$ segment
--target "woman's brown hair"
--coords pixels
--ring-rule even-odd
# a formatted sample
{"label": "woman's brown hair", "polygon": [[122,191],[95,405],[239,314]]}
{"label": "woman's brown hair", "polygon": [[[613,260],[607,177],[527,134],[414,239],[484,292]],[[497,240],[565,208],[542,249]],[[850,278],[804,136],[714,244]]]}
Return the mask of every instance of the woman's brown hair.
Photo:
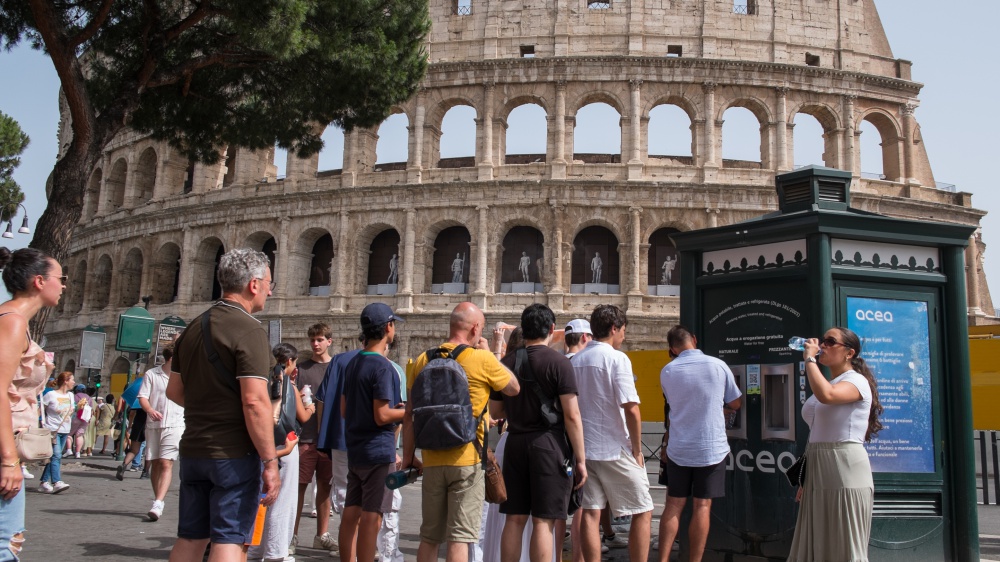
{"label": "woman's brown hair", "polygon": [[843,345],[853,350],[855,354],[850,360],[852,368],[863,376],[868,382],[871,390],[872,398],[870,410],[868,427],[864,441],[868,442],[884,427],[879,419],[884,410],[879,399],[875,377],[865,361],[861,356],[861,342],[859,337],[851,330],[841,327],[834,327],[840,332]]}
{"label": "woman's brown hair", "polygon": [[56,388],[61,388],[69,378],[73,377],[73,373],[70,371],[66,371],[59,373],[56,379]]}

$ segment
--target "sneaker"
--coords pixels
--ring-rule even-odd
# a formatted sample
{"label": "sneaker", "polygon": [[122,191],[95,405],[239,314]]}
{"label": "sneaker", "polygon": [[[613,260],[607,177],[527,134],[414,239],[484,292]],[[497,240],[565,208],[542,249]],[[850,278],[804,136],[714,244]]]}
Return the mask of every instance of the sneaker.
{"label": "sneaker", "polygon": [[607,546],[610,548],[625,548],[628,546],[628,542],[627,538],[620,533],[615,533],[617,534],[611,536],[603,535],[602,538],[602,544]]}
{"label": "sneaker", "polygon": [[316,509],[312,509],[311,514],[310,512],[309,517],[313,518],[317,518],[318,514]]}
{"label": "sneaker", "polygon": [[164,502],[160,500],[154,500],[152,506],[147,514],[151,522],[152,521],[157,521],[162,515],[164,507]]}
{"label": "sneaker", "polygon": [[130,472],[136,472],[140,470],[140,467],[136,466],[130,466],[126,469]]}
{"label": "sneaker", "polygon": [[25,465],[21,465],[22,470],[22,474],[24,479],[34,479],[34,475],[30,473]]}
{"label": "sneaker", "polygon": [[314,536],[313,547],[315,549],[319,549],[331,551],[339,551],[337,540],[327,532],[320,536]]}
{"label": "sneaker", "polygon": [[61,481],[57,481],[53,486],[52,494],[57,494],[69,488],[71,486]]}
{"label": "sneaker", "polygon": [[126,470],[126,466],[123,464],[117,467],[115,476],[117,480],[122,481],[123,481],[124,477],[124,473]]}
{"label": "sneaker", "polygon": [[681,551],[680,550],[680,544],[679,540],[675,540],[672,546],[671,550],[677,552]]}
{"label": "sneaker", "polygon": [[275,558],[267,558],[263,559],[263,562],[295,562],[295,558],[291,556],[285,556],[287,557]]}
{"label": "sneaker", "polygon": [[291,542],[289,546],[288,551],[289,555],[291,555],[295,554],[297,546],[298,546],[298,540],[297,535],[293,535]]}
{"label": "sneaker", "polygon": [[610,549],[609,548],[607,545],[601,544],[601,553],[604,554],[608,553]]}
{"label": "sneaker", "polygon": [[47,482],[42,482],[38,488],[38,492],[41,493],[49,494],[53,493],[53,487],[51,483]]}
{"label": "sneaker", "polygon": [[612,518],[612,530],[616,533],[621,532],[628,533],[630,529],[632,517],[630,514],[625,516]]}
{"label": "sneaker", "polygon": [[77,452],[75,454],[75,458],[78,459],[82,458],[81,457],[81,453]]}
{"label": "sneaker", "polygon": [[145,469],[143,469],[139,477],[140,479],[144,479],[149,478],[149,471]]}

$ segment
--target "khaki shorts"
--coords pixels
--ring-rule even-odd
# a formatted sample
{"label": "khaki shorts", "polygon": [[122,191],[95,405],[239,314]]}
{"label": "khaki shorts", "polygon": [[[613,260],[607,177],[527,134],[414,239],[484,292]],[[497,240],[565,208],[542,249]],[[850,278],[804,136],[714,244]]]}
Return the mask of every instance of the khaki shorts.
{"label": "khaki shorts", "polygon": [[582,509],[599,510],[609,503],[613,517],[620,517],[648,512],[654,508],[649,489],[649,483],[645,468],[640,466],[628,451],[622,449],[618,460],[600,461],[586,460],[588,478],[583,487],[581,505]]}
{"label": "khaki shorts", "polygon": [[433,544],[440,544],[445,542],[478,543],[485,495],[484,473],[479,463],[475,465],[463,467],[440,466],[424,468],[422,486],[422,514],[423,520],[420,530],[420,540]]}
{"label": "khaki shorts", "polygon": [[182,435],[184,431],[184,427],[171,427],[158,429],[146,428],[146,456],[147,460],[155,460],[159,459],[170,460],[176,460],[178,457],[178,446]]}

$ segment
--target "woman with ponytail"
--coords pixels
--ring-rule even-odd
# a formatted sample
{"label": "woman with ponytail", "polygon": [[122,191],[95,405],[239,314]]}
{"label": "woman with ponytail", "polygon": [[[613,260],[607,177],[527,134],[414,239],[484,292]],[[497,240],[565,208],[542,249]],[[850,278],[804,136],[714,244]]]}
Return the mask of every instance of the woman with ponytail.
{"label": "woman with ponytail", "polygon": [[46,360],[43,350],[32,340],[28,331],[28,321],[43,307],[54,306],[58,303],[66,281],[59,263],[38,250],[27,248],[14,251],[0,247],[0,263],[4,285],[13,298],[0,306],[0,387],[7,391],[0,393],[0,561],[16,561],[24,541],[24,500],[23,479],[18,453],[15,446],[14,433],[38,424],[39,412],[37,398],[53,369],[53,365]]}
{"label": "woman with ponytail", "polygon": [[[873,375],[861,357],[861,341],[855,333],[845,328],[835,327],[827,331],[822,339],[808,339],[803,350],[806,374],[812,394],[802,407],[802,416],[810,428],[805,465],[804,484],[796,493],[800,506],[788,562],[827,560],[849,562],[867,562],[873,505],[874,487],[870,462],[863,443],[869,441],[882,427],[878,418],[882,412]],[[818,365],[824,365],[831,371],[831,381],[826,379]]]}

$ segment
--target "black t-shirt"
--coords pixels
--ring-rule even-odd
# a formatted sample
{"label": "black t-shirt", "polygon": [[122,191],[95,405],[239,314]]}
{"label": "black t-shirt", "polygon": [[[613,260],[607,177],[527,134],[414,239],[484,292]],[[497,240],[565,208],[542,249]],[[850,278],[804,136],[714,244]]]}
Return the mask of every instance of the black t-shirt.
{"label": "black t-shirt", "polygon": [[503,400],[508,422],[509,431],[513,433],[523,433],[546,430],[552,427],[564,427],[561,415],[556,426],[549,426],[541,416],[541,402],[536,392],[529,387],[533,384],[538,384],[544,396],[556,399],[561,395],[578,395],[575,372],[569,360],[560,353],[544,345],[534,345],[527,348],[528,358],[536,383],[526,382],[525,377],[532,378],[527,372],[527,365],[522,369],[526,372],[520,374],[514,371],[516,352],[509,353],[501,362],[516,375],[521,386],[521,392],[515,396],[508,396],[496,391],[490,394],[492,400]]}
{"label": "black t-shirt", "polygon": [[369,466],[394,462],[396,454],[395,422],[379,426],[374,419],[374,400],[387,400],[391,409],[401,402],[401,388],[399,375],[388,359],[378,353],[360,352],[348,365],[344,374],[345,427],[348,461],[349,466]]}

